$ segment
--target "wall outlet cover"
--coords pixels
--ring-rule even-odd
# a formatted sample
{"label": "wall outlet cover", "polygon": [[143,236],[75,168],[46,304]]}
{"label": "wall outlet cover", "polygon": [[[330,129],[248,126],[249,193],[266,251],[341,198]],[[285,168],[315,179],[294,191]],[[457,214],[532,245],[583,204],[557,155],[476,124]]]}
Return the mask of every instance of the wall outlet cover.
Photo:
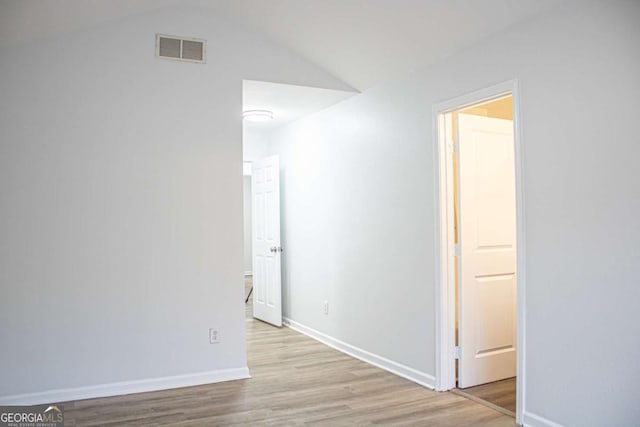
{"label": "wall outlet cover", "polygon": [[210,344],[216,344],[220,342],[220,336],[219,331],[215,328],[209,328],[209,340]]}

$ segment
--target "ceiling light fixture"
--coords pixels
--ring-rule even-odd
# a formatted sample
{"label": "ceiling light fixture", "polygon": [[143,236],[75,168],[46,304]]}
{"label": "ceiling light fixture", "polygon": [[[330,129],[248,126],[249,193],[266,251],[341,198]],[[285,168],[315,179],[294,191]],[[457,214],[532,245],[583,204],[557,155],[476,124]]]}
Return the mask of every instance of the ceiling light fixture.
{"label": "ceiling light fixture", "polygon": [[272,111],[266,110],[247,110],[243,112],[243,118],[248,121],[255,122],[266,122],[273,119],[274,115]]}

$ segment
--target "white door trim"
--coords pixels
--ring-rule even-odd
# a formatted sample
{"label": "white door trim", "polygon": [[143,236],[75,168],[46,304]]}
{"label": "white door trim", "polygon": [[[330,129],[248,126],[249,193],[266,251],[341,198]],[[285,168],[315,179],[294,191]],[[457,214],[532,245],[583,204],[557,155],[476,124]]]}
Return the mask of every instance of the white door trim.
{"label": "white door trim", "polygon": [[525,340],[526,327],[525,322],[525,297],[526,281],[524,183],[524,170],[519,82],[514,79],[434,105],[432,114],[434,150],[435,190],[435,205],[436,219],[435,223],[436,261],[435,265],[436,301],[436,390],[443,391],[455,388],[455,292],[454,267],[451,263],[453,247],[453,225],[449,219],[449,214],[453,208],[452,184],[447,173],[447,147],[445,114],[478,103],[511,94],[513,103],[514,140],[515,146],[517,255],[517,386],[516,423],[522,424],[525,398],[525,357],[526,353]]}

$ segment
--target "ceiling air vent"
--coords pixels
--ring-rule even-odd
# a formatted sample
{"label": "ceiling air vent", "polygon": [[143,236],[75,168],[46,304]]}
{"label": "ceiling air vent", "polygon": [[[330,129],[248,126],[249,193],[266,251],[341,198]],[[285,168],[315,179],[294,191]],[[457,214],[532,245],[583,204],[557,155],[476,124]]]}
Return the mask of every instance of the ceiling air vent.
{"label": "ceiling air vent", "polygon": [[156,34],[156,56],[163,58],[184,61],[204,63],[205,61],[206,40]]}

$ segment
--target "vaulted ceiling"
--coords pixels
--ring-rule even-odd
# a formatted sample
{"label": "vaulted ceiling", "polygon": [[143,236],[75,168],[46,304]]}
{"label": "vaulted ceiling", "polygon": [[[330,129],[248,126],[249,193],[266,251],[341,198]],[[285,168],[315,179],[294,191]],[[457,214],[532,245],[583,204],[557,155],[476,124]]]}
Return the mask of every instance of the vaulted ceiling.
{"label": "vaulted ceiling", "polygon": [[9,46],[84,28],[100,23],[164,7],[183,6],[209,7],[259,34],[288,48],[326,70],[357,90],[364,90],[386,79],[405,72],[413,68],[431,63],[451,53],[473,44],[478,40],[519,24],[569,2],[569,0],[46,0],[0,0],[0,47]]}

